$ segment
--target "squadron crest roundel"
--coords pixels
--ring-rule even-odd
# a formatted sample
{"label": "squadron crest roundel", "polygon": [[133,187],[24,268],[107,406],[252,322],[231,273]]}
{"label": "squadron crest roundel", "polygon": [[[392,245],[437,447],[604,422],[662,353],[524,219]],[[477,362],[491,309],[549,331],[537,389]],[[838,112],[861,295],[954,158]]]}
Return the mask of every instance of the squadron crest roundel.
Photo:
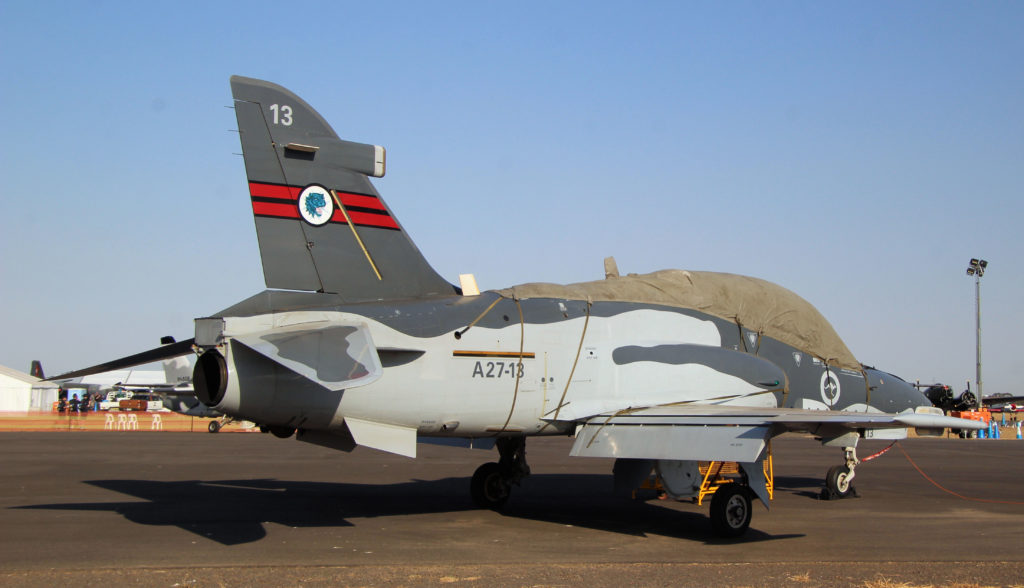
{"label": "squadron crest roundel", "polygon": [[330,220],[334,212],[334,205],[329,191],[323,186],[316,184],[312,184],[303,189],[299,195],[297,203],[299,214],[305,221],[314,226],[322,226]]}
{"label": "squadron crest roundel", "polygon": [[820,385],[821,396],[825,403],[830,406],[834,406],[838,401],[841,391],[839,379],[831,370],[826,370],[822,375]]}

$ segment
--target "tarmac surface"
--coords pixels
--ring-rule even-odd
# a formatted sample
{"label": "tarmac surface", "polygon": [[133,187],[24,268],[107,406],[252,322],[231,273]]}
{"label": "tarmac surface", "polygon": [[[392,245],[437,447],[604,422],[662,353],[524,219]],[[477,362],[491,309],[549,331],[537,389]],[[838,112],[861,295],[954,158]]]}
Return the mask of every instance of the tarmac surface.
{"label": "tarmac surface", "polygon": [[[571,438],[529,439],[527,456],[534,474],[521,483],[501,513],[473,508],[468,482],[477,465],[496,459],[497,453],[423,445],[416,461],[359,447],[351,455],[268,435],[106,432],[0,433],[0,585],[232,586],[236,585],[523,586],[721,585],[726,586],[847,586],[887,580],[916,586],[964,583],[992,586],[1024,586],[1024,442],[1010,440],[909,439],[857,469],[858,498],[830,501],[818,499],[824,473],[841,460],[841,452],[806,438],[786,436],[773,441],[776,489],[770,512],[756,504],[751,530],[740,540],[722,541],[711,534],[705,506],[652,499],[631,501],[612,494],[611,460],[567,457]],[[885,447],[888,442],[861,443],[861,458]],[[926,474],[959,497],[937,488],[912,466],[903,449]]]}

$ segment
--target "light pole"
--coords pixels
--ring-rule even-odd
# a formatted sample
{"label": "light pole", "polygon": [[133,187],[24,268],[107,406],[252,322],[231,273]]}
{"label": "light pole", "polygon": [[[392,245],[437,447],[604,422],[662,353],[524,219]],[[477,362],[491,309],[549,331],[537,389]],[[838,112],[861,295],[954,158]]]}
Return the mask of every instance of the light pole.
{"label": "light pole", "polygon": [[980,301],[980,278],[984,275],[988,262],[982,259],[972,258],[967,269],[967,276],[975,276],[976,296],[976,368],[977,408],[980,412],[983,404],[982,400],[983,396],[982,384],[981,351]]}

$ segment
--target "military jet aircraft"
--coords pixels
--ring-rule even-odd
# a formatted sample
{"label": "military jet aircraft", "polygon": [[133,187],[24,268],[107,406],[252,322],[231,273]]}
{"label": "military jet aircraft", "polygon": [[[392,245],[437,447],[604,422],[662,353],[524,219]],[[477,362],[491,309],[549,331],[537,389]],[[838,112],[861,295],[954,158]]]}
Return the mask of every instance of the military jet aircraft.
{"label": "military jet aircraft", "polygon": [[609,258],[604,280],[567,285],[527,284],[479,293],[472,279],[451,285],[430,266],[368,178],[385,175],[384,148],[341,140],[325,119],[294,93],[266,81],[232,76],[231,85],[267,290],[195,322],[195,338],[110,363],[124,365],[195,352],[198,356],[192,383],[203,404],[231,416],[256,422],[277,435],[350,452],[357,444],[414,458],[419,441],[498,449],[499,461],[482,465],[472,476],[470,495],[480,507],[501,509],[516,484],[527,474],[526,439],[538,435],[575,435],[571,456],[616,457],[615,482],[635,485],[655,471],[672,498],[692,497],[697,490],[698,460],[738,461],[744,475],[739,483],[723,484],[711,500],[711,525],[721,535],[740,536],[750,525],[753,497],[767,504],[763,464],[769,439],[786,431],[810,431],[826,445],[841,448],[845,457],[826,477],[836,494],[849,492],[855,469],[857,440],[864,437],[901,438],[909,428],[977,428],[975,423],[942,416],[919,391],[897,377],[862,366],[819,312],[795,293],[760,279],[720,273],[670,270],[623,277]]}

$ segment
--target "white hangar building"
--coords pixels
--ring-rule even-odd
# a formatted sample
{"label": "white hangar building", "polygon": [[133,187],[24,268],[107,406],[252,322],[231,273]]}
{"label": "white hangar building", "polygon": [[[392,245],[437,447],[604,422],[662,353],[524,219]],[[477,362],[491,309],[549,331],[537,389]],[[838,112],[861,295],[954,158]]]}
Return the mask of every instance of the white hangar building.
{"label": "white hangar building", "polygon": [[53,403],[58,400],[59,386],[50,382],[46,382],[22,372],[0,365],[0,412],[24,412],[40,410],[49,412]]}

